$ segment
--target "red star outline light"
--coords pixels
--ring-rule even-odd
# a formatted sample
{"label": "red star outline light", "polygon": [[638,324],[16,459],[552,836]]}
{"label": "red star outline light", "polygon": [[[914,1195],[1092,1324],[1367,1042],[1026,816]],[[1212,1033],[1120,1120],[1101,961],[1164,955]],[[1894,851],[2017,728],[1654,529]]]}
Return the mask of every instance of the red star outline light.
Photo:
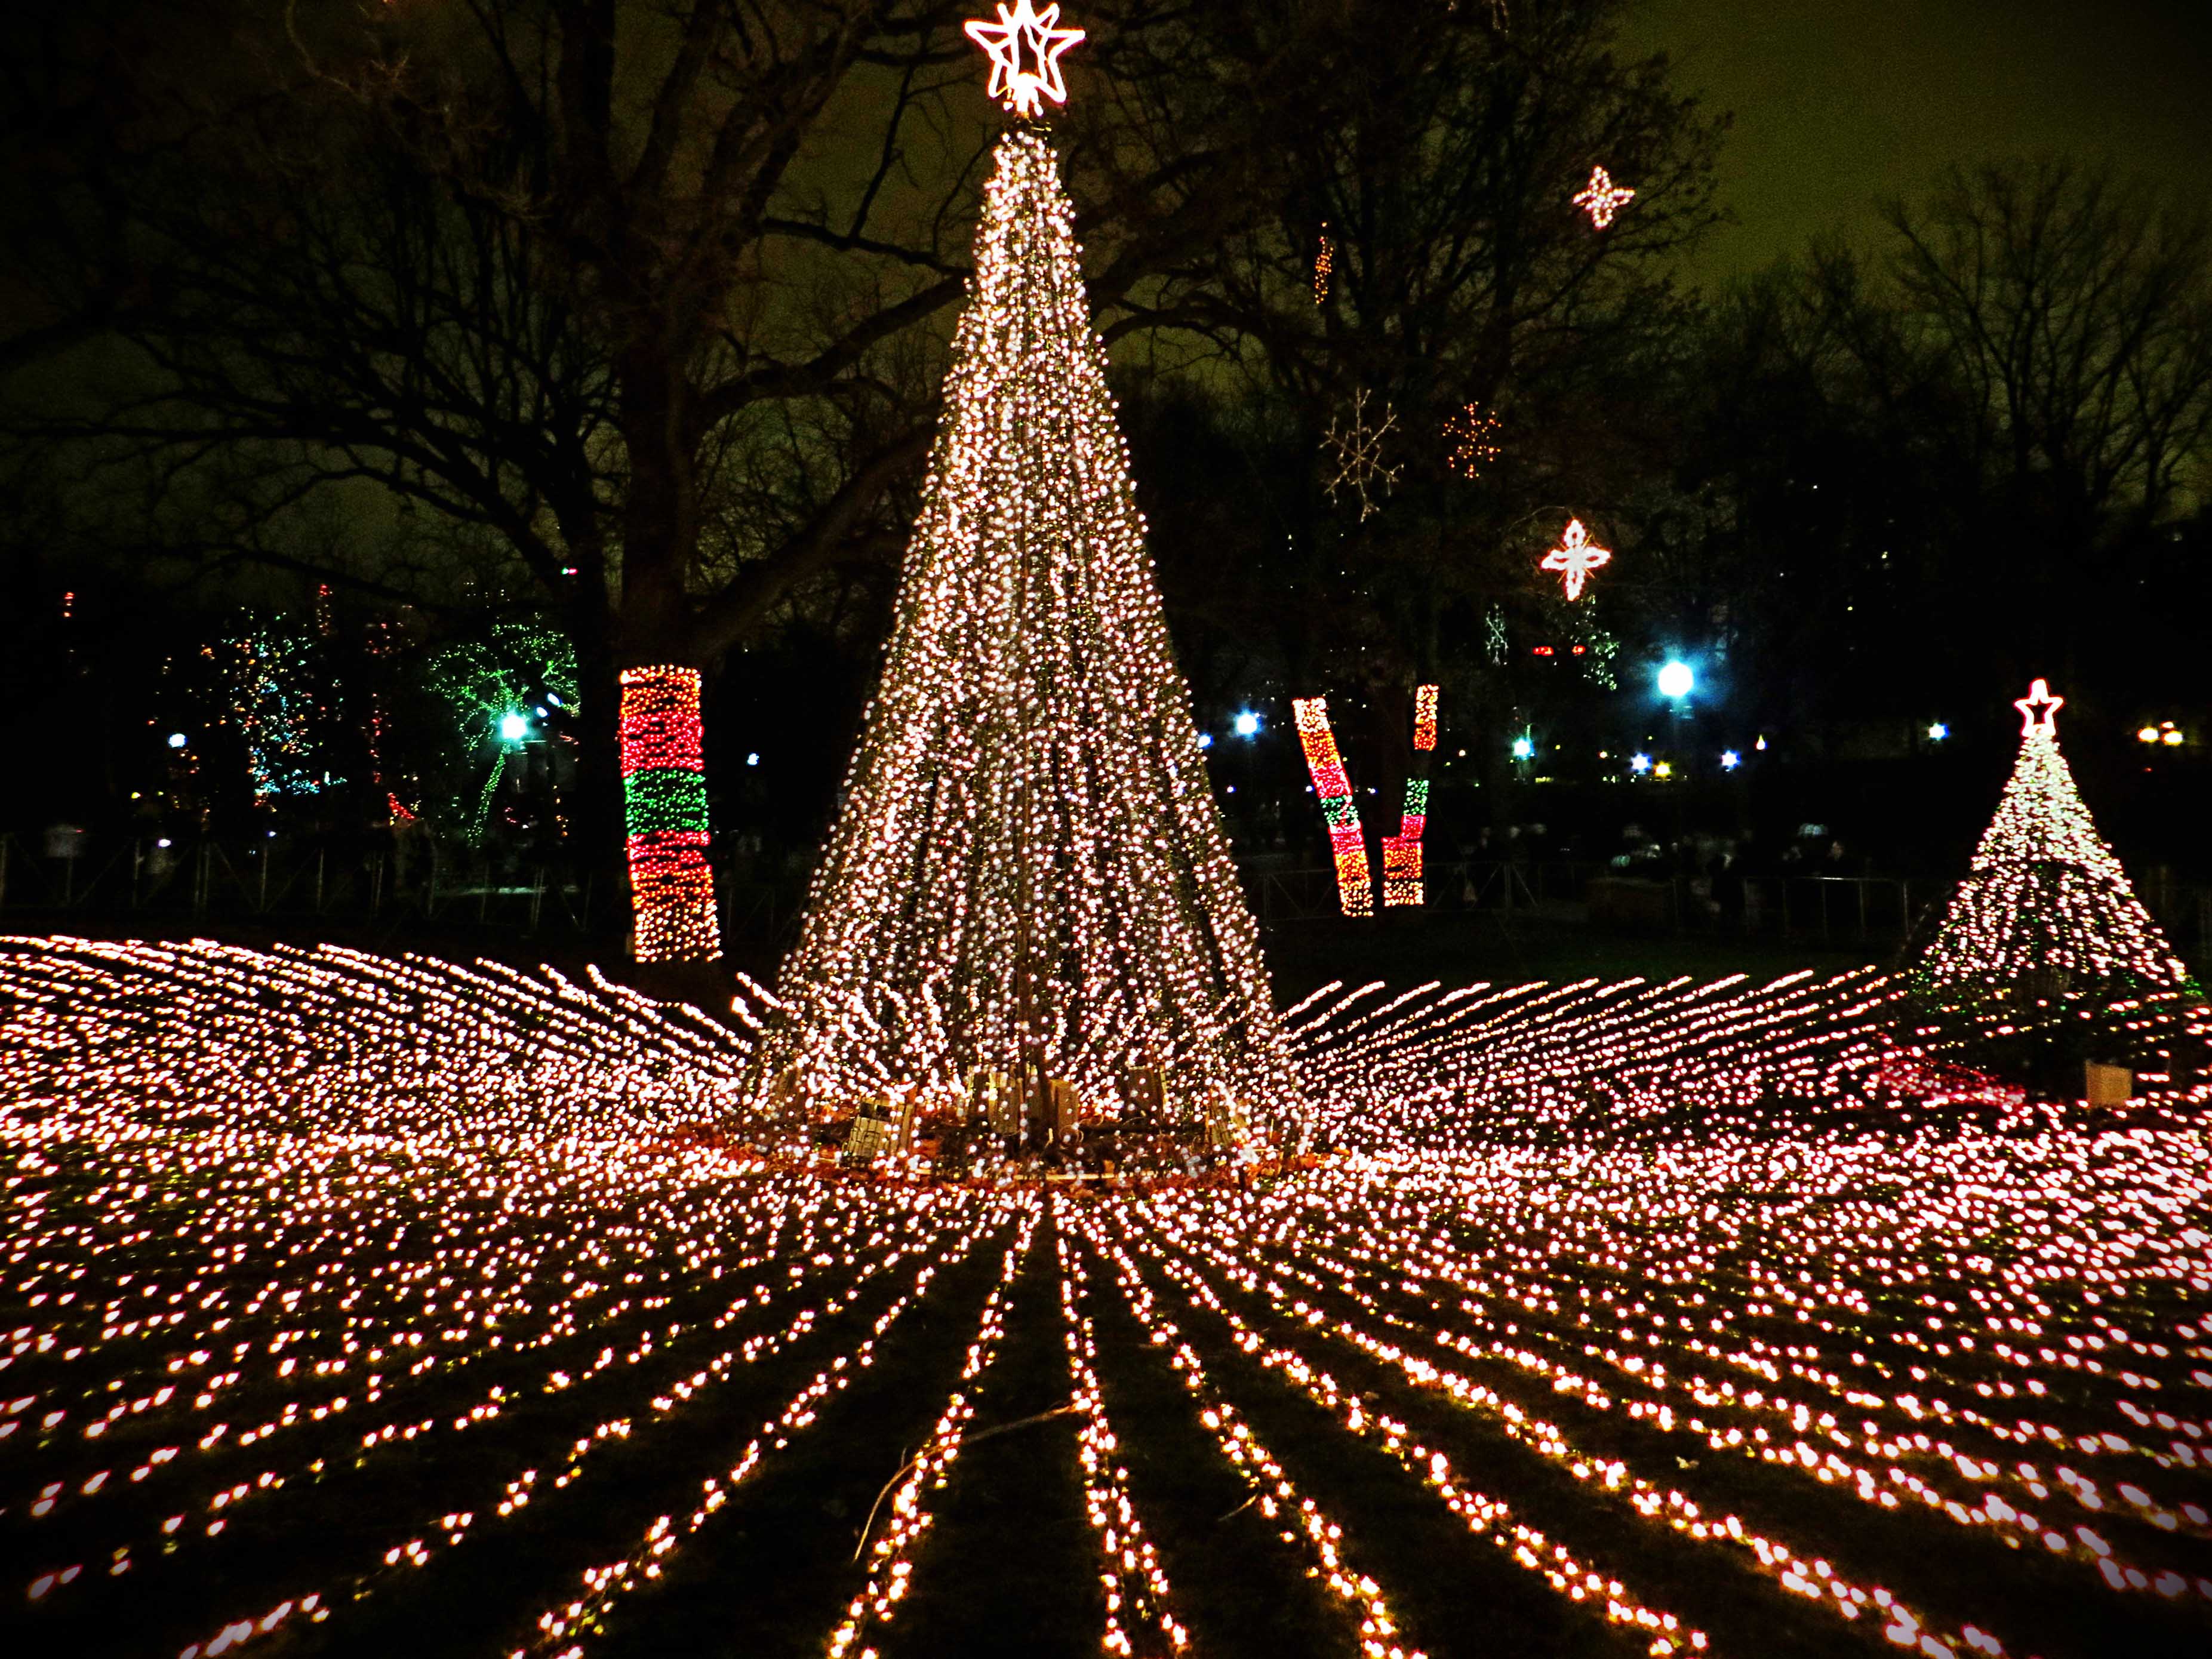
{"label": "red star outline light", "polygon": [[2014,701],[2014,706],[2021,712],[2023,719],[2022,737],[2031,737],[2040,733],[2055,737],[2055,715],[2066,699],[2051,695],[2045,678],[2038,678],[2033,681],[2028,696]]}
{"label": "red star outline light", "polygon": [[[1041,113],[1043,98],[1064,105],[1067,94],[1058,59],[1060,54],[1085,39],[1085,30],[1057,28],[1060,9],[1056,3],[1037,13],[1030,0],[1016,0],[1012,7],[999,0],[996,22],[976,18],[963,24],[966,35],[990,55],[992,73],[987,91],[1015,113],[1033,118]],[[1034,71],[1022,68],[1024,48],[1036,63]]]}
{"label": "red star outline light", "polygon": [[1563,535],[1561,545],[1548,551],[1540,562],[1540,568],[1561,573],[1565,598],[1571,602],[1580,598],[1590,574],[1611,561],[1612,551],[1589,544],[1586,529],[1578,519],[1571,519]]}
{"label": "red star outline light", "polygon": [[1571,198],[1574,204],[1588,212],[1595,228],[1602,229],[1611,223],[1620,209],[1633,198],[1637,192],[1632,188],[1613,185],[1607,168],[1594,166],[1588,186]]}

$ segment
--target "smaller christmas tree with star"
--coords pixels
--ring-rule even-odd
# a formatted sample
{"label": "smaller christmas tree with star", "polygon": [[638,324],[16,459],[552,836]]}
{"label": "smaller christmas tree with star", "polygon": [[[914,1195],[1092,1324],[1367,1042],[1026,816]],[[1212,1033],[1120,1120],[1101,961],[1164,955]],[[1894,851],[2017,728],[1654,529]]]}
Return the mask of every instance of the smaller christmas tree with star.
{"label": "smaller christmas tree with star", "polygon": [[1920,966],[1930,988],[2002,988],[2046,983],[2068,991],[2099,987],[2138,993],[2179,990],[2188,986],[2188,973],[2130,886],[2118,860],[2096,831],[2057,741],[2054,716],[2063,702],[2037,678],[2027,696],[2015,701],[2024,718],[2021,754],[1997,809],[1974,854],[1970,868]]}

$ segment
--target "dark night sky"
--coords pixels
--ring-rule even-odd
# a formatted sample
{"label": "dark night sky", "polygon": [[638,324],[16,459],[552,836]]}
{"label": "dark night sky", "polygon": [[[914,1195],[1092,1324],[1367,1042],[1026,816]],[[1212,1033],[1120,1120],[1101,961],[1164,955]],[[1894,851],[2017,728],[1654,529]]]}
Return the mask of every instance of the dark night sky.
{"label": "dark night sky", "polygon": [[1723,195],[1737,222],[1717,233],[1699,273],[1714,277],[1761,264],[1826,228],[1865,229],[1883,198],[1915,195],[1946,163],[2042,152],[2106,155],[2178,190],[2201,191],[2212,161],[2212,0],[1639,0],[1623,37],[1625,47],[1667,52],[1676,62],[1678,84],[1736,117],[1720,163]]}

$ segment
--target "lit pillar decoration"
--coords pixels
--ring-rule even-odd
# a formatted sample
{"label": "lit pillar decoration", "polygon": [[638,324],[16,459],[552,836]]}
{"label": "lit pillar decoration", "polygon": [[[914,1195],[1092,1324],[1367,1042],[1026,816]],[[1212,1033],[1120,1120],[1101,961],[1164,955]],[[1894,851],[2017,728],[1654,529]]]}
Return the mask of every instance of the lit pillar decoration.
{"label": "lit pillar decoration", "polygon": [[1364,836],[1351,786],[1333,736],[1324,697],[1293,700],[1293,708],[1300,742],[1328,828],[1342,912],[1348,916],[1369,916],[1373,911],[1371,884]]}
{"label": "lit pillar decoration", "polygon": [[2071,988],[2178,989],[2187,984],[2187,972],[2133,890],[2114,854],[2099,836],[2058,746],[2054,718],[2063,703],[2039,678],[2015,704],[2024,717],[2021,748],[2014,769],[1962,882],[1919,966],[1930,984],[2004,988],[2033,975],[2057,975]]}
{"label": "lit pillar decoration", "polygon": [[[1273,1007],[1256,927],[1231,861],[1184,683],[1175,662],[1084,278],[1056,152],[1040,131],[1025,125],[997,141],[975,237],[974,273],[953,343],[941,420],[908,548],[883,669],[757,1058],[761,1086],[794,1064],[811,1098],[829,1103],[914,1084],[929,1113],[965,1100],[976,1072],[1067,1085],[1105,1118],[1124,1109],[1131,1055],[1153,1056],[1171,1118],[1198,1124],[1208,1098],[1231,1097],[1260,1120],[1303,1110],[1297,1075]],[[1058,99],[1058,76],[1031,32],[1027,3],[969,31],[993,53],[993,85],[1018,110],[1024,95]]]}
{"label": "lit pillar decoration", "polygon": [[1420,905],[1424,902],[1422,842],[1429,789],[1428,766],[1436,746],[1437,685],[1424,684],[1416,689],[1413,741],[1414,760],[1408,778],[1400,832],[1383,840],[1383,902],[1386,907]]}
{"label": "lit pillar decoration", "polygon": [[701,737],[701,675],[695,668],[659,665],[624,670],[621,674],[620,745],[637,961],[709,961],[720,953],[708,851],[708,818]]}

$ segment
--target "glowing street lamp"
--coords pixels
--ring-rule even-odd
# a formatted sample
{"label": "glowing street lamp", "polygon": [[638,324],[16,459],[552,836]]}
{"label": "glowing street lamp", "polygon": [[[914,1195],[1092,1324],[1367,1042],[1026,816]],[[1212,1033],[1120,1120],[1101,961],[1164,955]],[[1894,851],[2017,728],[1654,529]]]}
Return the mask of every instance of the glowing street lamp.
{"label": "glowing street lamp", "polygon": [[1534,752],[1533,739],[1528,735],[1515,737],[1511,744],[1511,754],[1516,760],[1525,761],[1532,758]]}
{"label": "glowing street lamp", "polygon": [[1262,728],[1263,722],[1261,714],[1249,709],[1237,713],[1233,718],[1232,727],[1236,735],[1248,739],[1255,737]]}
{"label": "glowing street lamp", "polygon": [[527,716],[518,711],[508,711],[501,717],[498,726],[499,736],[502,741],[510,744],[520,744],[529,736],[530,724]]}
{"label": "glowing street lamp", "polygon": [[1678,701],[1688,697],[1694,685],[1694,676],[1691,666],[1679,659],[1670,659],[1658,672],[1656,678],[1657,688],[1662,696]]}

